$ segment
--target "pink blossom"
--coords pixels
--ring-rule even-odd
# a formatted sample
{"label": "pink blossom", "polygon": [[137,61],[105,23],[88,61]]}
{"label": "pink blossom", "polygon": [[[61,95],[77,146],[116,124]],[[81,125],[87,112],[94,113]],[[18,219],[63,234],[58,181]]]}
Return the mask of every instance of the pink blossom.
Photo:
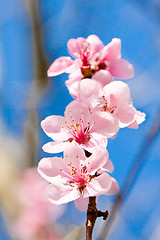
{"label": "pink blossom", "polygon": [[63,151],[66,146],[72,142],[76,142],[89,151],[93,151],[96,145],[101,145],[106,148],[107,142],[106,138],[111,137],[116,134],[119,128],[115,120],[110,113],[106,112],[96,112],[92,113],[85,104],[79,102],[75,100],[69,104],[66,108],[64,117],[58,116],[53,115],[48,117],[42,121],[41,125],[45,133],[55,141],[53,142],[49,142],[43,146],[43,150],[47,152],[54,153]]}
{"label": "pink blossom", "polygon": [[89,79],[85,79],[79,83],[79,93],[80,95],[79,100],[86,103],[91,111],[94,113],[94,111],[108,112],[110,114],[111,118],[114,118],[115,122],[119,122],[116,124],[118,124],[120,128],[126,127],[130,125],[130,127],[134,127],[132,122],[136,122],[136,126],[142,122],[144,121],[144,114],[143,114],[139,112],[134,108],[132,102],[131,104],[130,91],[128,85],[121,81],[115,81],[108,84],[104,87],[102,88],[101,84],[93,80]]}
{"label": "pink blossom", "polygon": [[[52,205],[48,200],[45,195],[45,190],[48,184],[38,173],[36,168],[30,168],[25,171],[20,179],[17,189],[18,189],[17,194],[18,201],[20,202],[21,207],[21,211],[19,216],[16,220],[14,226],[14,232],[16,236],[22,239],[29,239],[38,235],[40,239],[44,240],[48,239],[55,239],[55,240],[59,239],[57,233],[52,230],[51,223],[61,216],[64,210],[63,206]],[[41,238],[42,235],[45,238]]]}
{"label": "pink blossom", "polygon": [[61,57],[55,60],[50,67],[48,71],[48,76],[55,76],[60,74],[64,72],[70,73],[69,80],[66,81],[66,85],[69,89],[70,93],[74,98],[78,98],[78,82],[85,78],[92,78],[99,82],[104,86],[109,83],[113,81],[113,77],[124,79],[127,79],[133,77],[134,73],[133,67],[130,63],[123,59],[121,59],[121,40],[117,38],[112,39],[112,40],[108,45],[104,46],[101,40],[95,35],[91,35],[86,39],[80,37],[76,39],[70,39],[67,44],[69,53],[76,60],[73,60],[69,57]]}
{"label": "pink blossom", "polygon": [[87,209],[88,201],[89,196],[98,196],[102,194],[108,195],[117,193],[118,187],[116,180],[111,177],[105,170],[112,171],[113,167],[111,163],[108,158],[107,150],[98,146],[97,145],[96,150],[90,157],[86,157],[83,149],[77,144],[72,143],[64,150],[64,158],[52,157],[54,158],[45,158],[40,161],[38,167],[38,171],[45,179],[51,183],[47,188],[47,195],[49,200],[54,204],[63,204],[71,201],[75,201],[75,204],[78,209],[83,211]]}

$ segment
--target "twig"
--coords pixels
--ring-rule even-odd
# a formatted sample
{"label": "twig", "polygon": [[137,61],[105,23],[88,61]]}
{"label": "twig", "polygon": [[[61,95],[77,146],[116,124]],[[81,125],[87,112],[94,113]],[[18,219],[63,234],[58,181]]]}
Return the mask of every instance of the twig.
{"label": "twig", "polygon": [[106,220],[108,216],[108,210],[104,211],[106,212],[102,212],[98,210],[97,211],[96,204],[96,197],[89,197],[89,201],[87,213],[86,230],[86,240],[91,240],[92,238],[92,234],[96,219],[98,218],[96,217],[103,217],[103,220]]}

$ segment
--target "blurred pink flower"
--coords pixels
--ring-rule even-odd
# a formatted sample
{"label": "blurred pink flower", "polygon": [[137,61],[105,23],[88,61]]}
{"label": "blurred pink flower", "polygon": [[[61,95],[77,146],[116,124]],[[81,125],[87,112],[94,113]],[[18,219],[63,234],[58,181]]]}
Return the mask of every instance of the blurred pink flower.
{"label": "blurred pink flower", "polygon": [[83,104],[75,100],[70,103],[66,108],[64,117],[58,116],[53,115],[48,117],[42,121],[41,125],[45,133],[56,142],[49,142],[43,146],[43,150],[50,153],[54,153],[63,151],[66,145],[67,145],[71,142],[76,142],[84,148],[89,151],[95,150],[93,148],[97,145],[101,145],[106,148],[107,142],[107,138],[111,137],[116,134],[119,128],[117,123],[110,113],[106,112],[96,112],[92,113],[85,104]]}
{"label": "blurred pink flower", "polygon": [[76,39],[70,39],[67,44],[69,53],[72,57],[77,60],[73,60],[69,57],[61,57],[55,60],[50,67],[48,71],[48,76],[55,76],[60,74],[64,72],[70,73],[69,80],[66,81],[66,85],[69,90],[71,95],[75,98],[79,97],[77,88],[80,81],[85,78],[94,78],[104,86],[109,83],[113,81],[113,77],[124,79],[132,78],[134,74],[134,68],[130,63],[123,59],[121,59],[121,40],[117,38],[112,39],[112,40],[108,45],[104,46],[102,42],[97,35],[90,35],[87,39],[80,37]]}
{"label": "blurred pink flower", "polygon": [[83,149],[77,144],[71,144],[64,150],[64,158],[52,157],[54,158],[45,158],[40,161],[38,167],[38,171],[41,175],[44,178],[51,183],[47,188],[47,195],[49,200],[54,204],[63,204],[72,201],[74,201],[77,208],[82,211],[86,211],[88,204],[88,198],[91,196],[98,196],[102,194],[110,195],[118,192],[118,186],[116,180],[109,175],[106,171],[112,171],[113,169],[112,164],[108,158],[107,150],[98,146],[97,145],[96,150],[90,157],[86,157]]}
{"label": "blurred pink flower", "polygon": [[[54,239],[59,239],[57,232],[51,229],[51,223],[61,216],[64,210],[63,206],[57,206],[50,203],[45,195],[45,190],[48,184],[38,173],[36,168],[31,168],[26,170],[20,180],[19,180],[17,196],[21,206],[21,211],[19,216],[14,225],[14,234],[22,239],[26,239],[31,238],[38,235],[39,239],[45,240]],[[45,237],[40,238],[43,234]],[[52,236],[52,238],[49,237]]]}
{"label": "blurred pink flower", "polygon": [[95,111],[108,112],[111,116],[111,117],[115,119],[115,123],[117,121],[120,128],[123,128],[128,126],[131,127],[135,128],[133,122],[137,121],[136,122],[136,126],[145,120],[145,114],[139,112],[134,108],[132,102],[131,104],[130,91],[128,85],[121,81],[115,81],[108,84],[104,87],[102,88],[101,84],[93,80],[89,79],[85,79],[79,83],[79,93],[80,95],[79,100],[87,104],[90,110],[94,113]]}

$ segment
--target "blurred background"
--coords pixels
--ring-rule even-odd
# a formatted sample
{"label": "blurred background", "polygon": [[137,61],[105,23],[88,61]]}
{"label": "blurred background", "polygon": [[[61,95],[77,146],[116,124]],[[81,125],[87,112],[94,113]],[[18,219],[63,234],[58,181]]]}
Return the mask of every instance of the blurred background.
{"label": "blurred background", "polygon": [[[54,205],[49,211],[48,203],[39,200],[38,194],[43,192],[39,182],[31,176],[40,159],[48,155],[42,151],[42,145],[50,140],[40,128],[40,122],[49,115],[63,115],[66,106],[72,99],[64,83],[67,78],[67,74],[48,79],[46,75],[47,69],[54,60],[61,56],[69,56],[66,45],[69,38],[86,37],[91,34],[97,34],[106,46],[114,37],[122,39],[122,57],[132,63],[135,69],[135,78],[126,81],[130,88],[132,100],[137,109],[146,113],[146,121],[140,125],[138,129],[122,129],[115,139],[109,141],[108,147],[110,158],[113,162],[115,168],[113,175],[119,183],[120,191],[118,195],[110,197],[100,196],[98,202],[98,208],[102,210],[109,209],[110,217],[106,222],[101,219],[97,220],[94,232],[94,239],[125,240],[160,240],[160,140],[159,135],[160,113],[160,0],[154,0],[109,0],[29,0],[0,0],[0,7],[0,240],[10,240],[14,239],[25,240],[84,239],[84,224],[86,219],[85,212],[78,211],[72,202],[58,210]],[[45,213],[40,211],[42,205],[46,207]],[[25,200],[29,199],[29,206]]]}

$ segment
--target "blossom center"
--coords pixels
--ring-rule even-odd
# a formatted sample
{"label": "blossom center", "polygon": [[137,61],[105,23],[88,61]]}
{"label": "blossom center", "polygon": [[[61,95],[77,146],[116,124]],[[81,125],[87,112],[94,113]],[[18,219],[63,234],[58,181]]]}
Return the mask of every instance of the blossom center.
{"label": "blossom center", "polygon": [[84,143],[89,141],[90,140],[89,127],[87,127],[84,129],[83,130],[83,125],[77,124],[77,123],[73,125],[73,136],[76,142],[80,144],[84,144]]}
{"label": "blossom center", "polygon": [[79,120],[75,121],[71,113],[71,111],[69,111],[71,115],[70,114],[70,118],[69,118],[64,122],[65,126],[65,127],[70,134],[72,136],[66,141],[72,142],[74,140],[79,144],[84,144],[90,140],[91,138],[90,130],[94,124],[94,122],[91,127],[90,122],[87,123],[85,127],[84,124],[83,115],[83,111],[81,111],[82,116]]}
{"label": "blossom center", "polygon": [[69,163],[71,164],[67,164],[72,168],[69,169],[70,173],[71,177],[72,175],[72,179],[73,180],[69,181],[70,186],[74,187],[77,186],[80,193],[83,194],[83,192],[88,182],[91,181],[92,177],[89,175],[87,167],[85,165],[80,167],[82,168],[80,170],[79,172],[73,165],[72,167],[72,163]]}
{"label": "blossom center", "polygon": [[118,106],[110,106],[105,98],[105,96],[102,96],[103,104],[102,108],[103,110],[101,111],[107,111],[111,113],[112,114],[113,114],[117,107]]}
{"label": "blossom center", "polygon": [[82,61],[82,66],[90,66],[90,64],[88,60],[90,56],[90,45],[89,44],[85,42],[84,44],[83,42],[80,52],[80,57]]}

